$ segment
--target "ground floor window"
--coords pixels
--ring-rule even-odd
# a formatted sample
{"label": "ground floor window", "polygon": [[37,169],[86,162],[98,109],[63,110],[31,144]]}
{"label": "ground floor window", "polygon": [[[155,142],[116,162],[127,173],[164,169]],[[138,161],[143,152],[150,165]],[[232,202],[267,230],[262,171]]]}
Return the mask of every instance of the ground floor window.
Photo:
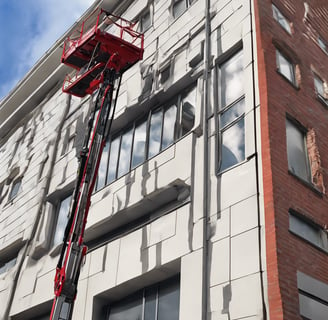
{"label": "ground floor window", "polygon": [[145,288],[117,302],[113,302],[109,307],[107,320],[111,320],[178,320],[179,318],[180,280],[178,276],[150,287]]}

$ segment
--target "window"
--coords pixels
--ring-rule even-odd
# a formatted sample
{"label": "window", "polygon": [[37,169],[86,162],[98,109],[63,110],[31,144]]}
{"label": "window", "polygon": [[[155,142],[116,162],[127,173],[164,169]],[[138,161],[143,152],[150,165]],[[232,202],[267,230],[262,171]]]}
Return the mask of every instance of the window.
{"label": "window", "polygon": [[57,216],[56,225],[54,233],[53,244],[55,246],[61,243],[62,243],[66,226],[66,225],[68,221],[68,217],[71,199],[71,195],[61,200],[58,206],[58,211]]}
{"label": "window", "polygon": [[21,185],[22,179],[20,178],[18,179],[17,180],[13,182],[11,190],[9,196],[8,201],[12,201],[17,195],[21,188]]}
{"label": "window", "polygon": [[300,127],[299,125],[295,125],[290,119],[286,119],[286,129],[287,147],[288,167],[289,171],[303,180],[311,183],[311,177],[308,158],[308,155],[305,142],[306,133],[305,129]]}
{"label": "window", "polygon": [[175,18],[177,18],[183,14],[195,0],[173,0],[172,10],[174,19]]}
{"label": "window", "polygon": [[16,263],[17,257],[13,258],[7,260],[3,260],[5,261],[0,260],[0,274],[2,274],[10,270]]}
{"label": "window", "polygon": [[326,42],[327,41],[324,41],[320,36],[317,38],[317,42],[320,48],[327,54],[328,54],[328,46]]}
{"label": "window", "polygon": [[328,99],[326,97],[325,89],[325,85],[324,81],[320,78],[318,76],[314,75],[314,85],[316,93],[319,99],[323,102],[328,103]]}
{"label": "window", "polygon": [[325,283],[307,275],[297,270],[297,282],[299,293],[299,302],[300,314],[303,320],[304,319],[323,320],[327,319],[328,309],[328,285]]}
{"label": "window", "polygon": [[154,286],[146,288],[116,303],[114,303],[110,306],[108,320],[134,320],[138,319],[149,320],[179,320],[179,306],[180,288],[179,279],[174,278],[158,284]]}
{"label": "window", "polygon": [[328,252],[328,234],[323,229],[323,228],[306,218],[290,209],[289,212],[289,230],[296,235],[304,239],[312,244],[317,247],[327,252]]}
{"label": "window", "polygon": [[146,31],[151,27],[152,23],[151,15],[149,7],[141,16],[139,20],[140,22],[140,32],[142,33]]}
{"label": "window", "polygon": [[272,4],[273,14],[274,19],[279,23],[281,27],[283,27],[290,35],[291,33],[291,27],[290,23],[287,19],[274,4]]}
{"label": "window", "polygon": [[291,82],[292,84],[296,85],[295,72],[295,68],[292,62],[291,62],[278,50],[276,50],[276,59],[278,72]]}
{"label": "window", "polygon": [[150,112],[146,117],[135,122],[129,126],[122,132],[113,136],[105,145],[100,164],[95,190],[99,190],[127,173],[148,159],[153,157],[171,145],[179,138],[186,134],[193,128],[195,119],[196,87],[194,86],[180,94],[168,103]]}
{"label": "window", "polygon": [[245,109],[244,83],[243,60],[243,52],[240,51],[218,67],[219,81],[219,120],[220,135],[221,139],[220,148],[221,160],[220,171],[225,170],[245,160],[245,125],[244,121]]}

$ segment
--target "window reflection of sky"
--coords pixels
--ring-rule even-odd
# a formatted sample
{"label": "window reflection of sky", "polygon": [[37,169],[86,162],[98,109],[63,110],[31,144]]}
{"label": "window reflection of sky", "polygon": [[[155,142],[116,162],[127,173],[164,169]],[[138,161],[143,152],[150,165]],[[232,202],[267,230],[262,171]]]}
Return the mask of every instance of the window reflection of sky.
{"label": "window reflection of sky", "polygon": [[104,147],[100,162],[98,171],[98,175],[96,189],[97,190],[101,188],[105,185],[106,181],[107,162],[108,158],[109,150],[109,142],[107,142]]}
{"label": "window reflection of sky", "polygon": [[242,51],[241,51],[220,67],[221,73],[221,108],[228,105],[240,97],[244,93],[243,64],[243,55]]}
{"label": "window reflection of sky", "polygon": [[161,141],[162,121],[162,110],[160,110],[152,115],[151,120],[150,128],[149,141],[149,147],[148,156],[149,158],[157,154],[160,150]]}
{"label": "window reflection of sky", "polygon": [[240,116],[245,112],[245,99],[242,99],[223,113],[222,113],[220,118],[221,122],[220,124],[222,128],[233,121]]}
{"label": "window reflection of sky", "polygon": [[110,155],[108,168],[107,179],[107,183],[111,182],[111,181],[115,180],[116,176],[117,163],[120,140],[120,136],[112,141],[110,151]]}
{"label": "window reflection of sky", "polygon": [[245,158],[245,146],[244,139],[245,141],[244,122],[244,118],[241,118],[239,121],[229,128],[222,132],[222,157],[221,170],[224,170],[244,160]]}
{"label": "window reflection of sky", "polygon": [[162,148],[162,150],[169,146],[174,140],[174,135],[177,109],[175,105],[172,105],[170,108],[165,111],[164,116],[163,134],[161,150]]}
{"label": "window reflection of sky", "polygon": [[135,167],[144,161],[145,153],[146,135],[146,131],[147,125],[146,127],[146,122],[144,122],[135,128],[134,141],[132,156],[132,163],[131,165],[133,169]]}
{"label": "window reflection of sky", "polygon": [[123,134],[121,143],[120,154],[118,172],[118,177],[119,177],[123,175],[129,171],[130,165],[130,158],[132,143],[132,135],[133,131],[132,129],[127,132]]}
{"label": "window reflection of sky", "polygon": [[71,198],[71,196],[68,197],[61,201],[58,212],[58,215],[56,227],[54,237],[53,244],[56,245],[62,242],[63,240],[64,233],[66,226],[68,218],[69,209]]}

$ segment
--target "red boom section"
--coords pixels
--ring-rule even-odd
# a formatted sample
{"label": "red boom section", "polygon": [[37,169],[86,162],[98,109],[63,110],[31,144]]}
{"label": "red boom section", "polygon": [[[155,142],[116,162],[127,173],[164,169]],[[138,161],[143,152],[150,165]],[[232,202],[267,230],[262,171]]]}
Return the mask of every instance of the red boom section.
{"label": "red boom section", "polygon": [[[120,17],[115,16],[101,9],[96,9],[82,24],[80,30],[76,30],[74,34],[65,41],[61,61],[65,64],[75,69],[73,74],[66,76],[63,86],[63,91],[79,97],[82,97],[95,91],[103,81],[102,73],[106,69],[115,69],[117,73],[122,73],[137,62],[142,59],[143,54],[144,38],[142,34],[134,30],[134,24]],[[88,25],[96,20],[95,25],[91,26]],[[112,56],[116,56],[115,60]]]}

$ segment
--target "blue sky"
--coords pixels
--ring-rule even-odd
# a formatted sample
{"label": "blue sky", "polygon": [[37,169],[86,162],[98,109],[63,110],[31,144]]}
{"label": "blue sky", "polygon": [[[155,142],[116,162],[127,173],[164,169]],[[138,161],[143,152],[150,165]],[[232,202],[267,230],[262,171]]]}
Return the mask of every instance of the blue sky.
{"label": "blue sky", "polygon": [[0,100],[8,94],[9,92],[37,61],[63,34],[85,11],[95,0],[0,0],[0,43],[1,47],[0,54]]}

